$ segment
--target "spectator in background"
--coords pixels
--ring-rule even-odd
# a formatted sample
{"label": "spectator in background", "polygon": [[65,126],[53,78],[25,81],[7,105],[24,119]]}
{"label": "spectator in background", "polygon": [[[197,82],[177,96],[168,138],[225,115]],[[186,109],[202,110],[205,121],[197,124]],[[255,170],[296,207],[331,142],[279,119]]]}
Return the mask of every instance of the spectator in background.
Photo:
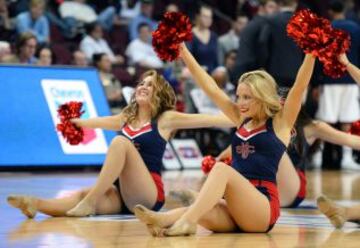
{"label": "spectator in background", "polygon": [[202,66],[209,72],[215,69],[218,65],[218,56],[217,52],[218,50],[217,35],[213,32],[210,29],[213,20],[212,17],[212,8],[203,5],[199,7],[196,17],[195,25],[193,28],[193,40],[188,43],[189,49],[195,58],[199,63]]}
{"label": "spectator in background", "polygon": [[4,40],[8,41],[12,38],[13,30],[13,26],[10,19],[9,14],[8,7],[6,1],[7,0],[0,0],[0,40]]}
{"label": "spectator in background", "polygon": [[165,11],[168,12],[178,12],[179,10],[179,6],[174,3],[170,3],[166,6]]}
{"label": "spectator in background", "polygon": [[[191,93],[193,102],[195,103],[198,112],[204,114],[212,114],[216,115],[221,113],[221,111],[211,100],[202,89],[196,88],[194,89],[193,89]],[[235,100],[235,88],[229,81],[229,79],[227,71],[225,67],[222,66],[218,66],[211,74],[211,75],[217,84],[219,88],[223,90],[226,94],[234,100]]]}
{"label": "spectator in background", "polygon": [[10,56],[11,54],[11,50],[10,43],[9,43],[5,41],[0,41],[0,63],[3,62],[3,58],[6,57]]}
{"label": "spectator in background", "polygon": [[91,59],[92,60],[94,54],[97,53],[104,53],[108,55],[110,59],[113,64],[123,64],[124,62],[124,58],[120,55],[115,55],[109,46],[107,42],[103,37],[103,30],[101,26],[98,22],[93,22],[95,23],[91,23],[86,26],[86,32],[87,34],[83,39],[80,44],[80,50],[85,53],[86,57],[90,63]]}
{"label": "spectator in background", "polygon": [[140,14],[133,18],[129,24],[129,30],[130,40],[134,40],[134,39],[138,38],[139,33],[138,32],[138,26],[142,23],[147,23],[149,26],[151,30],[149,31],[154,31],[157,27],[157,23],[156,21],[152,19],[154,5],[153,7],[153,0],[140,0],[141,4],[140,5]]}
{"label": "spectator in background", "polygon": [[277,3],[273,0],[260,0],[257,14],[247,25],[242,32],[241,39],[238,50],[237,54],[236,63],[234,69],[230,73],[231,77],[231,81],[237,84],[237,81],[243,73],[253,70],[258,69],[260,66],[258,48],[259,50],[258,40],[259,42],[260,33],[263,26],[266,22],[266,16],[272,15],[276,12],[278,8]]}
{"label": "spectator in background", "polygon": [[88,63],[87,59],[84,53],[80,50],[77,50],[72,53],[72,65],[79,67],[85,67],[89,66]]}
{"label": "spectator in background", "polygon": [[37,46],[37,41],[36,37],[33,33],[27,32],[21,34],[18,38],[18,40],[16,46],[16,54],[14,55],[10,55],[6,57],[2,58],[4,63],[25,64],[35,64],[37,63],[37,59],[35,56],[35,54]]}
{"label": "spectator in background", "polygon": [[347,19],[348,19],[352,20],[356,22],[360,25],[360,1],[351,1],[350,4],[349,8],[347,10],[346,15]]}
{"label": "spectator in background", "polygon": [[44,66],[51,66],[53,61],[53,57],[52,59],[53,54],[50,48],[46,46],[45,46],[41,48],[40,48],[38,52],[38,60],[37,65]]}
{"label": "spectator in background", "polygon": [[[323,75],[321,82],[321,86],[319,101],[319,105],[317,114],[317,118],[333,125],[340,123],[340,129],[346,132],[350,129],[350,123],[358,120],[360,116],[359,103],[359,88],[355,81],[347,74],[341,78],[335,79]],[[332,0],[329,5],[329,14],[331,17],[333,27],[347,31],[351,37],[351,47],[347,54],[350,60],[354,65],[359,66],[360,58],[360,27],[356,22],[345,19],[345,7],[343,1],[339,0]],[[345,169],[360,169],[360,165],[356,164],[352,156],[352,150],[346,147],[342,147],[343,157],[341,161],[341,167]],[[329,166],[335,160],[332,154],[334,154],[334,150],[332,146],[327,145],[324,147],[323,160],[323,164]],[[341,154],[341,149],[339,153]]]}
{"label": "spectator in background", "polygon": [[93,55],[93,61],[94,65],[98,70],[100,78],[100,79],[105,90],[106,96],[109,103],[110,107],[118,107],[123,106],[124,102],[122,94],[122,89],[121,84],[112,73],[112,64],[108,55],[104,53],[97,53]]}
{"label": "spectator in background", "polygon": [[248,22],[248,18],[246,15],[240,14],[239,14],[232,24],[232,28],[225,34],[219,37],[218,42],[218,56],[219,64],[223,65],[224,63],[225,54],[232,50],[237,50],[239,46],[240,38],[241,33],[246,26]]}
{"label": "spectator in background", "polygon": [[262,28],[259,40],[258,51],[259,60],[261,67],[262,67],[273,76],[277,83],[281,87],[292,87],[298,70],[303,60],[303,54],[301,50],[291,38],[286,34],[286,27],[290,19],[294,13],[297,7],[297,0],[277,0],[280,7],[280,12],[268,18],[265,24]]}
{"label": "spectator in background", "polygon": [[139,65],[146,68],[153,68],[155,69],[163,67],[163,62],[159,59],[154,50],[151,43],[151,33],[150,26],[146,23],[142,23],[138,25],[139,37],[132,41],[130,43],[127,48],[125,53],[129,60],[129,64],[135,65]]}
{"label": "spectator in background", "polygon": [[116,15],[116,8],[113,6],[109,6],[102,10],[98,15],[95,11],[90,5],[86,3],[86,0],[76,0],[72,1],[66,1],[61,4],[59,8],[59,13],[62,18],[73,18],[81,24],[86,24],[96,22],[100,24],[102,28],[108,31],[112,29]]}
{"label": "spectator in background", "polygon": [[121,8],[120,13],[120,17],[127,20],[130,20],[139,15],[140,15],[141,11],[141,5],[140,1],[136,0],[120,0]]}
{"label": "spectator in background", "polygon": [[224,66],[227,70],[228,74],[234,70],[236,64],[237,50],[231,50],[225,54],[224,65]]}
{"label": "spectator in background", "polygon": [[16,17],[16,29],[19,34],[26,32],[32,32],[36,36],[38,43],[42,44],[50,42],[50,37],[49,24],[48,20],[44,15],[44,11],[46,3],[45,0],[31,0],[30,5],[30,11],[23,12]]}

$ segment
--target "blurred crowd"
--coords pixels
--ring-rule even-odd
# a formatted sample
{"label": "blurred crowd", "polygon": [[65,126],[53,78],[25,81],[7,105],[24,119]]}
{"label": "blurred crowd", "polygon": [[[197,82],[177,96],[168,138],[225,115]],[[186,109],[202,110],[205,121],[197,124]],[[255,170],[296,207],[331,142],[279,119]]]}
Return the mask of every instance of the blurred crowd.
{"label": "blurred crowd", "polygon": [[[330,19],[335,27],[344,29],[350,33],[352,41],[349,57],[352,63],[359,66],[360,48],[360,2],[352,0],[229,0],[225,1],[211,0],[198,1],[184,0],[53,0],[0,0],[0,62],[6,64],[17,64],[42,66],[67,65],[78,67],[92,66],[97,69],[111,108],[116,114],[127,102],[123,87],[134,87],[138,76],[147,69],[158,69],[176,90],[178,100],[177,108],[182,111],[193,113],[219,113],[218,109],[194,83],[190,74],[181,61],[165,62],[158,58],[151,45],[151,32],[156,29],[158,22],[165,11],[182,11],[192,19],[194,39],[187,44],[190,50],[197,60],[212,76],[221,88],[234,99],[237,80],[244,72],[261,68],[273,75],[280,87],[291,87],[303,58],[303,53],[286,34],[286,25],[293,13],[298,9],[309,8],[316,13]],[[304,98],[304,103],[310,115],[323,120],[345,131],[349,130],[349,123],[359,119],[359,89],[355,82],[348,76],[335,80],[323,75],[321,65],[317,65],[308,93]],[[201,134],[199,142],[203,151],[216,153],[228,144],[229,131],[213,129],[207,135]],[[325,145],[323,150],[329,154],[323,157],[330,159],[322,162],[328,164],[341,163],[341,156],[343,161],[356,163],[351,150],[329,147]]]}

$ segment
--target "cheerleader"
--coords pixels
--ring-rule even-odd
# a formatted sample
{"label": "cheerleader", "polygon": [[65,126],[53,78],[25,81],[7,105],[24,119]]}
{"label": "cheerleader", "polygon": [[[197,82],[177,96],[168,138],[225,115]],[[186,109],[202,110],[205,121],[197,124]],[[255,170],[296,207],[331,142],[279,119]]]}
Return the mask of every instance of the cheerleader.
{"label": "cheerleader", "polygon": [[154,212],[141,205],[136,206],[134,210],[137,217],[150,227],[150,231],[154,235],[163,234],[169,236],[177,236],[194,234],[198,223],[212,231],[219,232],[232,232],[240,230],[244,232],[267,232],[272,229],[280,214],[280,207],[276,181],[276,175],[279,163],[284,159],[286,148],[290,140],[290,133],[301,107],[301,100],[310,80],[313,70],[315,59],[312,55],[306,55],[303,63],[299,70],[295,83],[291,89],[283,107],[281,106],[277,92],[277,86],[272,76],[264,71],[253,71],[243,74],[239,80],[237,91],[238,100],[235,104],[225,93],[220,90],[214,81],[198,63],[183,43],[180,49],[180,55],[192,74],[196,82],[223,112],[238,128],[232,139],[232,147],[233,161],[231,167],[221,163],[217,163],[209,174],[194,203],[189,207],[175,209],[167,212],[159,213]]}
{"label": "cheerleader", "polygon": [[72,119],[73,123],[80,127],[89,128],[100,128],[110,130],[120,131],[120,135],[116,136],[111,142],[101,171],[95,185],[91,188],[79,190],[70,196],[57,199],[46,199],[29,196],[9,196],[7,200],[10,205],[21,210],[27,217],[33,218],[38,211],[51,216],[84,216],[96,214],[107,214],[130,213],[135,205],[140,203],[155,211],[159,210],[164,203],[164,191],[161,175],[162,159],[167,142],[177,129],[209,127],[214,126],[230,127],[234,124],[223,115],[215,116],[200,114],[185,114],[174,111],[175,101],[175,95],[173,89],[157,71],[147,71],[141,78],[140,82],[137,86],[129,104],[119,115],[88,119]]}

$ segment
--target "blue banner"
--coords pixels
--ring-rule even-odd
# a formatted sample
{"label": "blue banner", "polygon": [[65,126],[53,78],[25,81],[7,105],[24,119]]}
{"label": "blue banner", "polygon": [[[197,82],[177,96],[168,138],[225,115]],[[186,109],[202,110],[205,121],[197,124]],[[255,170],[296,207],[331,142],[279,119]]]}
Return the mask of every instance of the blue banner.
{"label": "blue banner", "polygon": [[72,146],[65,142],[56,130],[56,123],[59,123],[56,110],[59,105],[69,101],[80,101],[84,103],[85,113],[82,118],[111,115],[97,71],[90,68],[40,67],[30,66],[0,66],[0,166],[66,166],[101,165],[104,160],[108,145],[116,133],[102,130],[85,130],[85,137],[83,142],[76,146]]}

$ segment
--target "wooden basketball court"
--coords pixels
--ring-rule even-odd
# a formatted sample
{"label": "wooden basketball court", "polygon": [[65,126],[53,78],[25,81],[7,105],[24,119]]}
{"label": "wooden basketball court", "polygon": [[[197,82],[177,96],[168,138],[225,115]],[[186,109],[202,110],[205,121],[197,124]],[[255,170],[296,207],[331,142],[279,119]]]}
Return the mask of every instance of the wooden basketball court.
{"label": "wooden basketball court", "polygon": [[[326,218],[319,214],[315,207],[315,198],[323,192],[333,199],[339,200],[343,204],[353,204],[360,203],[360,173],[348,172],[324,172],[316,171],[307,173],[308,183],[308,198],[299,209],[294,210],[282,209],[281,217],[273,230],[267,234],[214,234],[200,227],[196,236],[187,237],[153,238],[147,232],[146,227],[132,216],[100,216],[85,218],[51,218],[40,214],[33,220],[28,220],[17,210],[7,205],[6,198],[8,194],[28,194],[45,197],[53,197],[63,195],[79,188],[93,184],[96,178],[97,173],[68,173],[64,174],[54,173],[46,174],[16,173],[0,173],[0,247],[132,247],[136,248],[149,247],[265,247],[273,248],[288,247],[360,247],[360,227],[354,223],[347,223],[342,230],[335,230],[330,224]],[[187,171],[183,172],[164,172],[165,190],[185,188],[199,189],[202,182],[202,173],[198,171]],[[166,208],[173,208],[175,203],[167,202]]]}

